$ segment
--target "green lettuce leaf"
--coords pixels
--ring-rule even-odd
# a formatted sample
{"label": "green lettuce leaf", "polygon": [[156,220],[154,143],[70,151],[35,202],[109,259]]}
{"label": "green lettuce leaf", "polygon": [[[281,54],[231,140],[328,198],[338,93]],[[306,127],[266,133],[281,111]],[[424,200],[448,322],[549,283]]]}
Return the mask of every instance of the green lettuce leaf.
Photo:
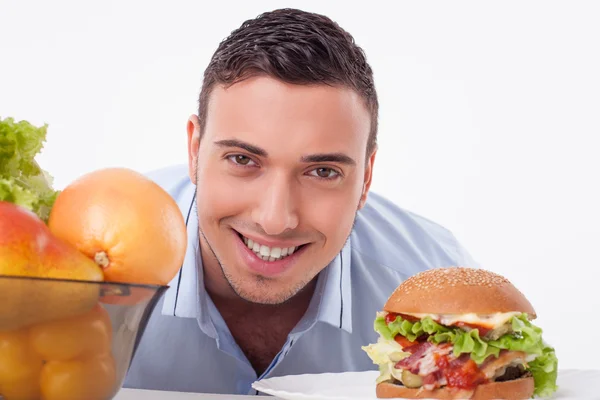
{"label": "green lettuce leaf", "polygon": [[479,331],[475,329],[467,332],[462,330],[458,331],[453,341],[452,342],[454,345],[453,349],[454,355],[458,356],[464,353],[470,353],[471,357],[479,366],[488,356],[492,355],[498,357],[501,349],[497,347],[489,345],[489,343],[480,338]]}
{"label": "green lettuce leaf", "polygon": [[543,354],[531,362],[529,364],[529,369],[534,379],[535,385],[535,392],[534,394],[540,397],[549,397],[559,389],[556,383],[558,371],[558,361],[553,348],[549,346],[545,346],[543,350]]}
{"label": "green lettuce leaf", "polygon": [[424,334],[445,333],[450,331],[449,329],[437,323],[428,317],[414,323],[412,323],[400,317],[388,324],[385,321],[385,317],[380,316],[376,318],[374,325],[375,330],[387,339],[393,339],[398,333],[412,341]]}
{"label": "green lettuce leaf", "polygon": [[37,127],[26,121],[15,122],[13,118],[0,119],[0,201],[10,202],[28,209],[37,214],[46,223],[50,212],[59,192],[52,188],[52,178],[45,170],[41,169],[35,160],[35,156],[40,152],[46,139],[47,131],[47,125]]}
{"label": "green lettuce leaf", "polygon": [[436,344],[448,342],[453,344],[453,352],[455,356],[467,353],[479,365],[488,357],[492,355],[497,357],[501,350],[522,351],[529,355],[537,356],[534,360],[528,363],[535,382],[535,395],[545,397],[557,390],[556,384],[558,363],[554,349],[546,344],[542,338],[542,330],[529,321],[526,314],[521,314],[511,318],[512,331],[502,336],[496,340],[486,341],[479,336],[479,331],[475,329],[468,331],[458,328],[451,328],[440,325],[428,317],[413,323],[399,316],[387,325],[383,316],[378,316],[375,321],[374,328],[380,335],[389,340],[400,334],[411,341],[424,334],[429,334],[428,341]]}

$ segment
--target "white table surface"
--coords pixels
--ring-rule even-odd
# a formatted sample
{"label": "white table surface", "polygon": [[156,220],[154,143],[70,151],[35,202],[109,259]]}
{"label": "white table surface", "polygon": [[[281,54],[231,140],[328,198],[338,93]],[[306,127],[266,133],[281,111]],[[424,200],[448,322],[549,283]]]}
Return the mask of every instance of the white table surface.
{"label": "white table surface", "polygon": [[234,395],[212,394],[185,393],[183,392],[171,392],[150,390],[132,389],[123,388],[113,400],[216,400],[233,399],[237,400],[250,399],[260,399],[267,398],[276,400],[278,397],[260,395],[250,396]]}
{"label": "white table surface", "polygon": [[[552,399],[558,400],[600,399],[600,369],[596,370],[561,370],[559,367],[558,382],[559,390]],[[197,393],[171,392],[163,391],[132,389],[122,389],[113,400],[218,400],[231,399],[235,400],[264,399],[271,399],[276,400],[280,397],[269,396],[262,394],[252,396],[244,395],[201,394]]]}

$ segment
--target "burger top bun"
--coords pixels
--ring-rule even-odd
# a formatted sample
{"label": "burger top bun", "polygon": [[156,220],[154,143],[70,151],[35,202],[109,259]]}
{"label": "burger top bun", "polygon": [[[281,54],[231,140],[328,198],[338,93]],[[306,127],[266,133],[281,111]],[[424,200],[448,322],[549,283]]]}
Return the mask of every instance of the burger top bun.
{"label": "burger top bun", "polygon": [[475,269],[462,267],[433,268],[412,276],[399,285],[390,296],[384,306],[384,311],[396,313],[415,314],[464,314],[468,313],[483,314],[514,312],[526,313],[531,320],[537,317],[534,308],[521,292],[504,277],[495,273],[481,269]]}

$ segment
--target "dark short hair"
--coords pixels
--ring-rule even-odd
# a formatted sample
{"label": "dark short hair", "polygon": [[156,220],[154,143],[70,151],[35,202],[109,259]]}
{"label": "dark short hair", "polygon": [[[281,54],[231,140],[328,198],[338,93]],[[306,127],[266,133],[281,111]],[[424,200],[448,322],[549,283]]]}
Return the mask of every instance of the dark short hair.
{"label": "dark short hair", "polygon": [[200,122],[200,135],[204,132],[207,116],[208,101],[212,90],[216,84],[228,86],[252,76],[265,75],[293,84],[321,84],[346,87],[356,91],[360,95],[371,115],[371,125],[367,147],[367,157],[376,146],[378,111],[378,101],[371,68],[362,49],[356,45],[353,37],[336,23],[326,16],[294,9],[285,8],[264,13],[253,19],[246,21],[220,43],[204,73],[204,78],[199,100],[198,114]]}

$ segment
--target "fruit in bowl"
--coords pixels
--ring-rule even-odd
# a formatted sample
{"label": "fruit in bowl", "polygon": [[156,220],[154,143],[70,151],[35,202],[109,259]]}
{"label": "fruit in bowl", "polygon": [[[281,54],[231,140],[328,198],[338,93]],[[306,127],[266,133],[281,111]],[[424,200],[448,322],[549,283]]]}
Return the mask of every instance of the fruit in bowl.
{"label": "fruit in bowl", "polygon": [[184,218],[175,201],[159,186],[145,176],[127,168],[106,168],[84,174],[60,191],[53,190],[51,176],[39,167],[34,158],[45,140],[46,126],[38,128],[25,121],[17,122],[10,119],[0,120],[0,399],[88,399],[109,400],[119,391],[151,312],[182,264],[187,247],[187,232]]}
{"label": "fruit in bowl", "polygon": [[184,218],[174,199],[154,182],[135,171],[123,168],[107,168],[86,174],[73,182],[58,195],[49,217],[48,226],[55,236],[71,243],[80,251],[96,262],[103,270],[106,281],[157,284],[167,284],[173,277],[183,262],[187,241]]}
{"label": "fruit in bowl", "polygon": [[[54,278],[95,281],[99,282],[103,280],[102,270],[98,265],[81,253],[77,249],[53,236],[47,226],[32,212],[22,207],[6,202],[0,202],[0,275]],[[81,314],[91,309],[98,300],[100,290],[95,286],[61,286],[52,291],[40,291],[39,285],[26,281],[1,279],[0,284],[0,330],[19,328],[33,323]]]}
{"label": "fruit in bowl", "polygon": [[[72,399],[111,400],[120,389],[151,312],[167,286],[151,285],[142,285],[49,278],[10,276],[0,276],[0,284],[17,283],[19,287],[28,287],[43,293],[66,292],[81,292],[85,288],[93,288],[95,292],[100,294],[99,299],[88,311],[76,315],[39,320],[17,328],[0,330],[0,397],[4,400],[68,400]],[[101,299],[104,292],[136,293],[129,289],[140,287],[153,294],[142,301],[124,301],[117,304],[102,304]],[[57,308],[63,305],[55,300]]]}
{"label": "fruit in bowl", "polygon": [[115,361],[111,352],[112,331],[110,318],[107,311],[98,303],[88,312],[80,316],[61,319],[42,323],[25,328],[0,332],[0,392],[6,400],[15,399],[34,399],[43,398],[47,400],[56,399],[109,399],[116,388],[116,377]]}

